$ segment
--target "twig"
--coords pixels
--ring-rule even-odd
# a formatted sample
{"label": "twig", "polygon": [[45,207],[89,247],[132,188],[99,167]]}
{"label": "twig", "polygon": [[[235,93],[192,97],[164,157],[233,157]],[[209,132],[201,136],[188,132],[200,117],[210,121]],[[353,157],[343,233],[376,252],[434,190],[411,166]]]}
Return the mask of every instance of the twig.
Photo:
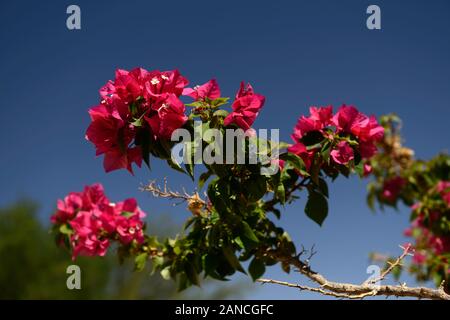
{"label": "twig", "polygon": [[404,258],[408,255],[411,255],[412,248],[412,244],[407,244],[406,247],[401,246],[399,247],[403,249],[403,253],[393,262],[387,261],[388,267],[381,274],[379,278],[373,279],[370,280],[369,283],[376,283],[385,279],[386,276],[392,272],[395,267],[403,265],[401,263]]}
{"label": "twig", "polygon": [[142,191],[150,192],[155,197],[165,198],[174,200],[175,199],[181,200],[181,202],[188,202],[188,209],[195,215],[200,215],[202,210],[210,211],[205,200],[203,200],[197,192],[190,194],[183,189],[183,193],[171,190],[167,185],[167,180],[168,179],[164,178],[164,184],[162,188],[156,184],[156,180],[150,181],[149,184],[141,187]]}
{"label": "twig", "polygon": [[[405,284],[401,285],[381,285],[375,287],[366,283],[359,285],[335,282],[330,281],[320,274],[312,270],[307,263],[303,262],[297,257],[287,256],[275,250],[271,250],[266,253],[273,258],[281,262],[287,263],[295,267],[302,274],[320,286],[315,288],[276,280],[266,279],[259,279],[258,282],[276,284],[299,289],[342,298],[355,299],[361,299],[370,296],[380,296],[413,297],[421,299],[450,300],[450,295],[445,292],[442,285],[439,289],[433,289],[422,287],[407,287]],[[379,276],[385,278],[387,274],[392,271],[395,266],[395,262],[389,268]],[[410,247],[404,249],[403,254],[395,261],[400,261],[409,253]]]}
{"label": "twig", "polygon": [[355,295],[351,295],[344,293],[337,293],[332,291],[326,290],[319,288],[307,286],[300,285],[282,281],[270,279],[258,279],[257,281],[263,284],[276,284],[293,288],[297,288],[301,291],[308,291],[322,294],[323,295],[331,296],[341,298],[357,299],[361,299],[367,296],[371,296],[375,295],[375,290],[363,294]]}

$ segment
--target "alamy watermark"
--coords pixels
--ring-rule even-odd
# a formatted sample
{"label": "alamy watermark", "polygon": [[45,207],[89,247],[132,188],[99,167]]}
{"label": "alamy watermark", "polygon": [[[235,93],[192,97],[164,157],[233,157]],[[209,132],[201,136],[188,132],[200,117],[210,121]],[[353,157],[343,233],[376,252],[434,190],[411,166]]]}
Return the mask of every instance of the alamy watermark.
{"label": "alamy watermark", "polygon": [[[261,174],[266,175],[273,175],[277,173],[279,169],[278,161],[279,157],[279,129],[260,129],[257,131],[253,129],[245,131],[241,129],[225,129],[225,136],[222,131],[217,129],[211,128],[204,129],[202,121],[195,121],[193,136],[189,130],[182,128],[175,130],[172,134],[171,141],[178,142],[172,149],[171,156],[172,161],[178,164],[205,164],[209,165],[216,164],[261,164]],[[206,147],[202,148],[205,142]]]}
{"label": "alamy watermark", "polygon": [[77,5],[69,5],[66,10],[66,13],[69,15],[66,20],[66,27],[70,30],[80,30],[81,28],[81,10],[79,6]]}
{"label": "alamy watermark", "polygon": [[73,290],[75,289],[80,290],[81,288],[81,270],[79,266],[77,265],[69,265],[66,270],[66,273],[70,275],[67,279],[66,281],[66,285],[69,290]]}
{"label": "alamy watermark", "polygon": [[366,19],[366,25],[369,30],[380,30],[381,28],[381,10],[379,6],[375,5],[371,5],[367,8],[366,13],[371,15]]}

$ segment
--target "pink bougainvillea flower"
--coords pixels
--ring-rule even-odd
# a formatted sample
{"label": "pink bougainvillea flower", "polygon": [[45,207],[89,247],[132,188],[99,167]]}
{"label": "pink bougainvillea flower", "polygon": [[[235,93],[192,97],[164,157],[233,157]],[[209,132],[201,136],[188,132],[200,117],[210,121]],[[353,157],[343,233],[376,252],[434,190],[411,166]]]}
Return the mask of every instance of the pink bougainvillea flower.
{"label": "pink bougainvillea flower", "polygon": [[130,103],[135,101],[138,97],[143,96],[144,88],[145,84],[146,76],[149,73],[143,69],[138,68],[131,71],[121,70],[117,70],[115,79],[114,83],[115,93],[124,101]]}
{"label": "pink bougainvillea flower", "polygon": [[289,153],[295,154],[301,158],[305,164],[306,169],[309,170],[313,160],[314,156],[314,152],[315,151],[311,150],[308,151],[306,147],[303,143],[299,142],[298,142],[287,149]]}
{"label": "pink bougainvillea flower", "polygon": [[391,202],[394,202],[397,198],[401,192],[403,187],[406,185],[407,181],[401,177],[396,177],[386,181],[385,182],[383,186],[382,197],[387,200]]}
{"label": "pink bougainvillea flower", "polygon": [[[155,138],[169,139],[174,130],[183,126],[187,119],[184,113],[184,106],[178,98],[189,81],[176,70],[159,72],[158,70],[150,71],[140,68],[136,68],[130,71],[120,69],[116,70],[115,79],[106,83],[100,90],[101,104],[88,110],[92,121],[86,133],[86,138],[95,145],[97,155],[105,154],[103,164],[106,172],[124,168],[133,173],[132,164],[136,163],[140,168],[142,161],[142,150],[133,143],[138,131],[151,129]],[[212,89],[206,94],[213,96],[217,94],[218,87]],[[149,126],[141,124],[144,118],[148,120]],[[207,88],[207,84],[201,91]]]}
{"label": "pink bougainvillea flower", "polygon": [[63,200],[59,199],[57,202],[57,211],[51,217],[51,222],[55,224],[56,223],[64,223],[76,216],[77,212],[81,209],[83,205],[83,201],[82,197],[79,193],[71,192]]}
{"label": "pink bougainvillea flower", "polygon": [[413,233],[413,228],[408,228],[404,230],[403,235],[407,237],[412,237]]}
{"label": "pink bougainvillea flower", "polygon": [[114,81],[108,81],[99,91],[103,103],[109,104],[113,101],[121,101],[122,104],[126,105],[130,104],[140,97],[143,97],[145,90],[145,85],[148,80],[148,71],[141,68],[136,68],[130,71],[119,69],[116,70]]}
{"label": "pink bougainvillea flower", "polygon": [[138,167],[142,167],[142,152],[140,147],[134,147],[130,148],[127,148],[125,152],[124,152],[119,149],[113,149],[105,153],[104,158],[103,165],[106,173],[116,170],[124,168],[128,170],[132,175],[133,173],[132,164],[135,163]]}
{"label": "pink bougainvillea flower", "polygon": [[367,142],[361,141],[359,143],[359,149],[361,157],[365,159],[369,159],[374,156],[377,152],[377,148],[375,144],[371,142]]}
{"label": "pink bougainvillea flower", "polygon": [[128,244],[134,240],[141,244],[144,240],[144,236],[143,231],[144,223],[142,219],[147,215],[139,208],[135,199],[126,199],[125,201],[114,204],[110,203],[104,192],[103,188],[101,184],[94,184],[84,188],[83,192],[75,193],[71,193],[65,197],[64,201],[58,201],[58,207],[56,213],[51,219],[52,223],[58,226],[64,224],[68,224],[71,230],[70,239],[70,244],[72,248],[72,258],[75,259],[78,255],[91,256],[101,256],[105,255],[111,241],[117,240],[122,244]]}
{"label": "pink bougainvillea flower", "polygon": [[445,193],[450,192],[450,181],[439,181],[436,187],[437,191],[440,193]]}
{"label": "pink bougainvillea flower", "polygon": [[117,221],[117,232],[119,236],[119,241],[124,244],[128,244],[135,240],[140,244],[144,242],[143,223],[137,216],[133,216],[129,218],[123,216],[119,216],[116,221]]}
{"label": "pink bougainvillea flower", "polygon": [[154,135],[158,138],[166,139],[170,139],[172,134],[176,129],[180,128],[184,125],[188,118],[185,114],[185,107],[181,100],[174,94],[169,94],[165,100],[162,100],[154,106],[154,110],[147,116],[145,118],[149,125]]}
{"label": "pink bougainvillea flower", "polygon": [[165,100],[169,94],[173,94],[177,97],[181,96],[184,88],[189,83],[188,80],[181,75],[178,70],[169,71],[165,71],[161,72],[156,70],[149,72],[148,76],[148,80],[145,84],[146,90],[144,96],[147,100],[152,101]]}
{"label": "pink bougainvillea flower", "polygon": [[362,157],[367,159],[372,157],[377,151],[375,143],[381,141],[384,135],[384,128],[380,126],[374,116],[369,117],[359,112],[355,107],[343,105],[335,115],[332,120],[332,122],[336,128],[338,133],[341,132],[350,133],[357,137],[359,142],[359,150]]}
{"label": "pink bougainvillea flower", "polygon": [[83,192],[72,192],[67,195],[63,200],[59,199],[57,202],[57,209],[55,213],[51,218],[52,223],[61,224],[65,223],[69,220],[73,219],[77,215],[78,211],[89,211],[93,209],[98,207],[102,208],[105,206],[109,205],[109,200],[104,193],[103,185],[99,184],[94,184],[84,188]]}
{"label": "pink bougainvillea flower", "polygon": [[437,255],[441,255],[450,252],[450,236],[446,235],[448,236],[431,236],[429,240],[429,244],[431,248],[433,248],[435,254]]}
{"label": "pink bougainvillea flower", "polygon": [[265,102],[265,97],[259,94],[254,93],[252,86],[248,83],[246,87],[244,82],[241,82],[240,88],[232,105],[233,110],[224,120],[225,127],[233,123],[245,131],[251,128],[260,110],[263,106]]}
{"label": "pink bougainvillea flower", "polygon": [[450,181],[440,181],[437,185],[437,191],[439,192],[447,206],[450,207]]}
{"label": "pink bougainvillea flower", "polygon": [[416,251],[413,256],[412,260],[414,264],[420,265],[424,264],[426,261],[426,255],[420,252]]}
{"label": "pink bougainvillea flower", "polygon": [[294,130],[292,137],[294,141],[299,141],[303,138],[306,133],[313,131],[322,131],[326,127],[330,125],[332,117],[332,105],[327,107],[310,107],[310,116],[308,117],[302,116],[299,118]]}
{"label": "pink bougainvillea flower", "polygon": [[127,244],[134,240],[138,243],[142,243],[144,241],[143,224],[142,220],[146,215],[139,207],[136,200],[131,198],[116,204],[116,211],[119,215],[117,219],[117,232],[120,236],[120,240],[123,244]]}
{"label": "pink bougainvillea flower", "polygon": [[364,115],[360,114],[352,125],[351,129],[351,133],[358,137],[360,146],[360,152],[362,157],[367,159],[372,157],[377,151],[375,143],[381,141],[384,135],[384,128],[379,125],[375,117],[368,117]]}
{"label": "pink bougainvillea flower", "polygon": [[182,94],[186,96],[189,96],[195,100],[203,100],[206,98],[213,100],[219,98],[221,95],[220,89],[218,84],[216,80],[215,79],[211,79],[206,83],[202,85],[196,86],[193,88],[186,88],[184,89]]}
{"label": "pink bougainvillea flower", "polygon": [[104,163],[104,167],[106,172],[118,169],[125,168],[132,173],[131,165],[134,161],[140,168],[142,160],[142,157],[140,153],[140,149],[136,147],[128,148],[134,137],[133,128],[123,120],[121,118],[118,113],[110,110],[104,105],[100,105],[89,110],[92,121],[86,132],[86,139],[92,142],[95,146],[97,155],[105,154]]}
{"label": "pink bougainvillea flower", "polygon": [[74,232],[71,238],[71,242],[73,249],[72,255],[73,261],[78,255],[91,256],[104,256],[109,246],[109,242],[108,239],[101,239],[100,234],[103,222],[95,216],[93,211],[80,211],[75,218],[69,222]]}
{"label": "pink bougainvillea flower", "polygon": [[351,106],[343,105],[334,116],[332,119],[332,122],[336,127],[338,131],[348,132],[350,133],[353,124],[359,115],[360,114],[358,110],[353,106]]}
{"label": "pink bougainvillea flower", "polygon": [[86,186],[81,194],[82,200],[82,206],[83,210],[90,210],[95,207],[102,207],[110,203],[109,199],[105,195],[103,186],[99,183]]}
{"label": "pink bougainvillea flower", "polygon": [[98,235],[92,233],[87,236],[80,236],[76,234],[71,237],[72,247],[73,247],[72,254],[72,260],[75,261],[78,256],[103,256],[105,255],[110,244],[110,241],[107,239],[99,239]]}
{"label": "pink bougainvillea flower", "polygon": [[349,162],[350,161],[354,159],[354,154],[353,150],[350,146],[346,141],[342,141],[337,144],[336,149],[332,150],[330,154],[332,158],[336,163],[344,165],[348,164]]}
{"label": "pink bougainvillea flower", "polygon": [[353,123],[351,127],[351,132],[361,140],[359,141],[370,142],[376,142],[381,141],[384,135],[384,128],[378,124],[377,119],[373,116],[368,117],[360,113],[357,117]]}
{"label": "pink bougainvillea flower", "polygon": [[99,155],[116,148],[128,146],[132,139],[132,135],[125,122],[117,112],[112,112],[104,105],[100,105],[90,109],[89,113],[92,121],[86,132],[86,139],[92,142],[96,148],[96,154]]}
{"label": "pink bougainvillea flower", "polygon": [[127,199],[122,202],[120,202],[115,205],[115,209],[118,214],[121,214],[125,212],[137,217],[141,219],[146,217],[146,215],[139,207],[135,198],[130,198],[128,199]]}
{"label": "pink bougainvillea flower", "polygon": [[363,166],[363,176],[365,177],[369,176],[372,172],[373,170],[372,166],[366,163]]}
{"label": "pink bougainvillea flower", "polygon": [[331,121],[333,114],[333,110],[332,106],[322,107],[316,107],[313,106],[309,108],[311,114],[310,118],[321,123],[323,127],[324,127],[328,126],[331,122]]}

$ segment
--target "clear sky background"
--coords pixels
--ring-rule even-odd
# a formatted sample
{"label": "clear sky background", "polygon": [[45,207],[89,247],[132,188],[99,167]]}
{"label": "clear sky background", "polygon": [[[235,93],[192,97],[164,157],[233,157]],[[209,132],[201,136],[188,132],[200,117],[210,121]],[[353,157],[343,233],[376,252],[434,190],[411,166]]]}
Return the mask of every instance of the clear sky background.
{"label": "clear sky background", "polygon": [[[101,158],[95,158],[94,147],[83,138],[89,122],[87,109],[98,103],[98,89],[113,76],[116,68],[178,69],[195,85],[216,77],[224,95],[233,96],[242,79],[251,82],[256,90],[266,96],[266,104],[255,124],[255,128],[280,128],[282,138],[287,141],[298,117],[307,112],[309,105],[329,105],[354,104],[365,113],[379,115],[395,111],[404,121],[404,138],[420,158],[428,158],[449,147],[450,91],[450,2],[446,0],[394,1],[334,0],[298,1],[80,1],[19,1],[0,3],[0,140],[1,144],[0,171],[0,205],[7,205],[20,198],[30,197],[41,204],[41,217],[47,221],[55,206],[56,199],[94,182],[103,183],[111,199],[117,201],[127,197],[137,197],[150,219],[157,216],[169,216],[176,221],[182,221],[189,213],[181,206],[176,207],[138,191],[139,184],[168,176],[172,188],[193,189],[194,184],[186,177],[171,173],[164,164],[155,161],[151,172],[145,167],[132,176],[125,171],[104,174]],[[296,242],[309,247],[314,244],[318,252],[312,262],[313,267],[335,281],[361,282],[367,278],[368,252],[375,251],[396,255],[400,252],[398,245],[405,242],[402,232],[408,225],[409,209],[372,213],[365,204],[366,182],[354,177],[348,180],[342,178],[330,186],[331,198],[329,217],[321,229],[304,216],[304,198],[285,209],[280,224],[288,230]],[[286,288],[255,285],[245,298],[310,298],[316,296]],[[371,31],[366,28],[366,8],[371,4],[380,5],[382,13],[382,30]],[[74,3],[81,7],[82,30],[71,31],[66,28],[66,7]],[[276,265],[268,270],[267,277],[309,283],[297,274],[284,275]],[[416,284],[409,276],[401,278],[411,285]]]}

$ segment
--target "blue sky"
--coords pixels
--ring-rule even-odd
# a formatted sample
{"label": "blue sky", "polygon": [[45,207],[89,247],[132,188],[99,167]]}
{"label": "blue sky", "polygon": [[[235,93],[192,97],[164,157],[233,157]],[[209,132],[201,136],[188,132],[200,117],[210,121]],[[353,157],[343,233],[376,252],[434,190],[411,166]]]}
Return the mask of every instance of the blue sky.
{"label": "blue sky", "polygon": [[[168,215],[178,222],[188,215],[183,206],[173,207],[138,191],[140,183],[169,176],[170,186],[190,189],[194,186],[188,178],[170,172],[163,164],[155,162],[151,172],[144,168],[133,177],[124,171],[104,174],[101,158],[95,158],[93,146],[83,139],[89,122],[87,109],[98,102],[98,88],[113,77],[115,68],[178,69],[195,85],[216,76],[225,95],[233,96],[241,80],[251,81],[256,91],[266,96],[266,104],[255,124],[255,128],[280,128],[282,138],[287,141],[298,116],[307,112],[309,105],[329,105],[354,104],[365,113],[379,115],[395,111],[404,121],[404,137],[419,158],[428,158],[449,147],[450,89],[450,4],[447,0],[393,1],[330,0],[306,1],[72,1],[19,1],[2,2],[0,13],[0,85],[1,109],[0,205],[6,205],[22,197],[30,197],[41,203],[41,215],[46,221],[55,205],[56,199],[93,182],[102,182],[113,201],[135,196],[150,216]],[[408,224],[408,209],[371,213],[365,204],[365,181],[341,179],[330,186],[331,195],[330,214],[322,229],[307,219],[303,213],[304,199],[285,209],[281,222],[298,244],[315,245],[318,252],[313,261],[313,266],[334,281],[363,282],[370,250],[397,255],[400,244],[406,241],[401,234]],[[309,298],[315,296],[289,289],[257,285],[246,298]],[[366,28],[366,7],[371,4],[380,5],[382,14],[382,30],[371,31]],[[66,28],[66,9],[72,3],[81,7],[82,30],[70,31]],[[297,274],[285,276],[277,266],[269,270],[267,277],[308,283]],[[402,279],[413,285],[413,280],[406,276]]]}

